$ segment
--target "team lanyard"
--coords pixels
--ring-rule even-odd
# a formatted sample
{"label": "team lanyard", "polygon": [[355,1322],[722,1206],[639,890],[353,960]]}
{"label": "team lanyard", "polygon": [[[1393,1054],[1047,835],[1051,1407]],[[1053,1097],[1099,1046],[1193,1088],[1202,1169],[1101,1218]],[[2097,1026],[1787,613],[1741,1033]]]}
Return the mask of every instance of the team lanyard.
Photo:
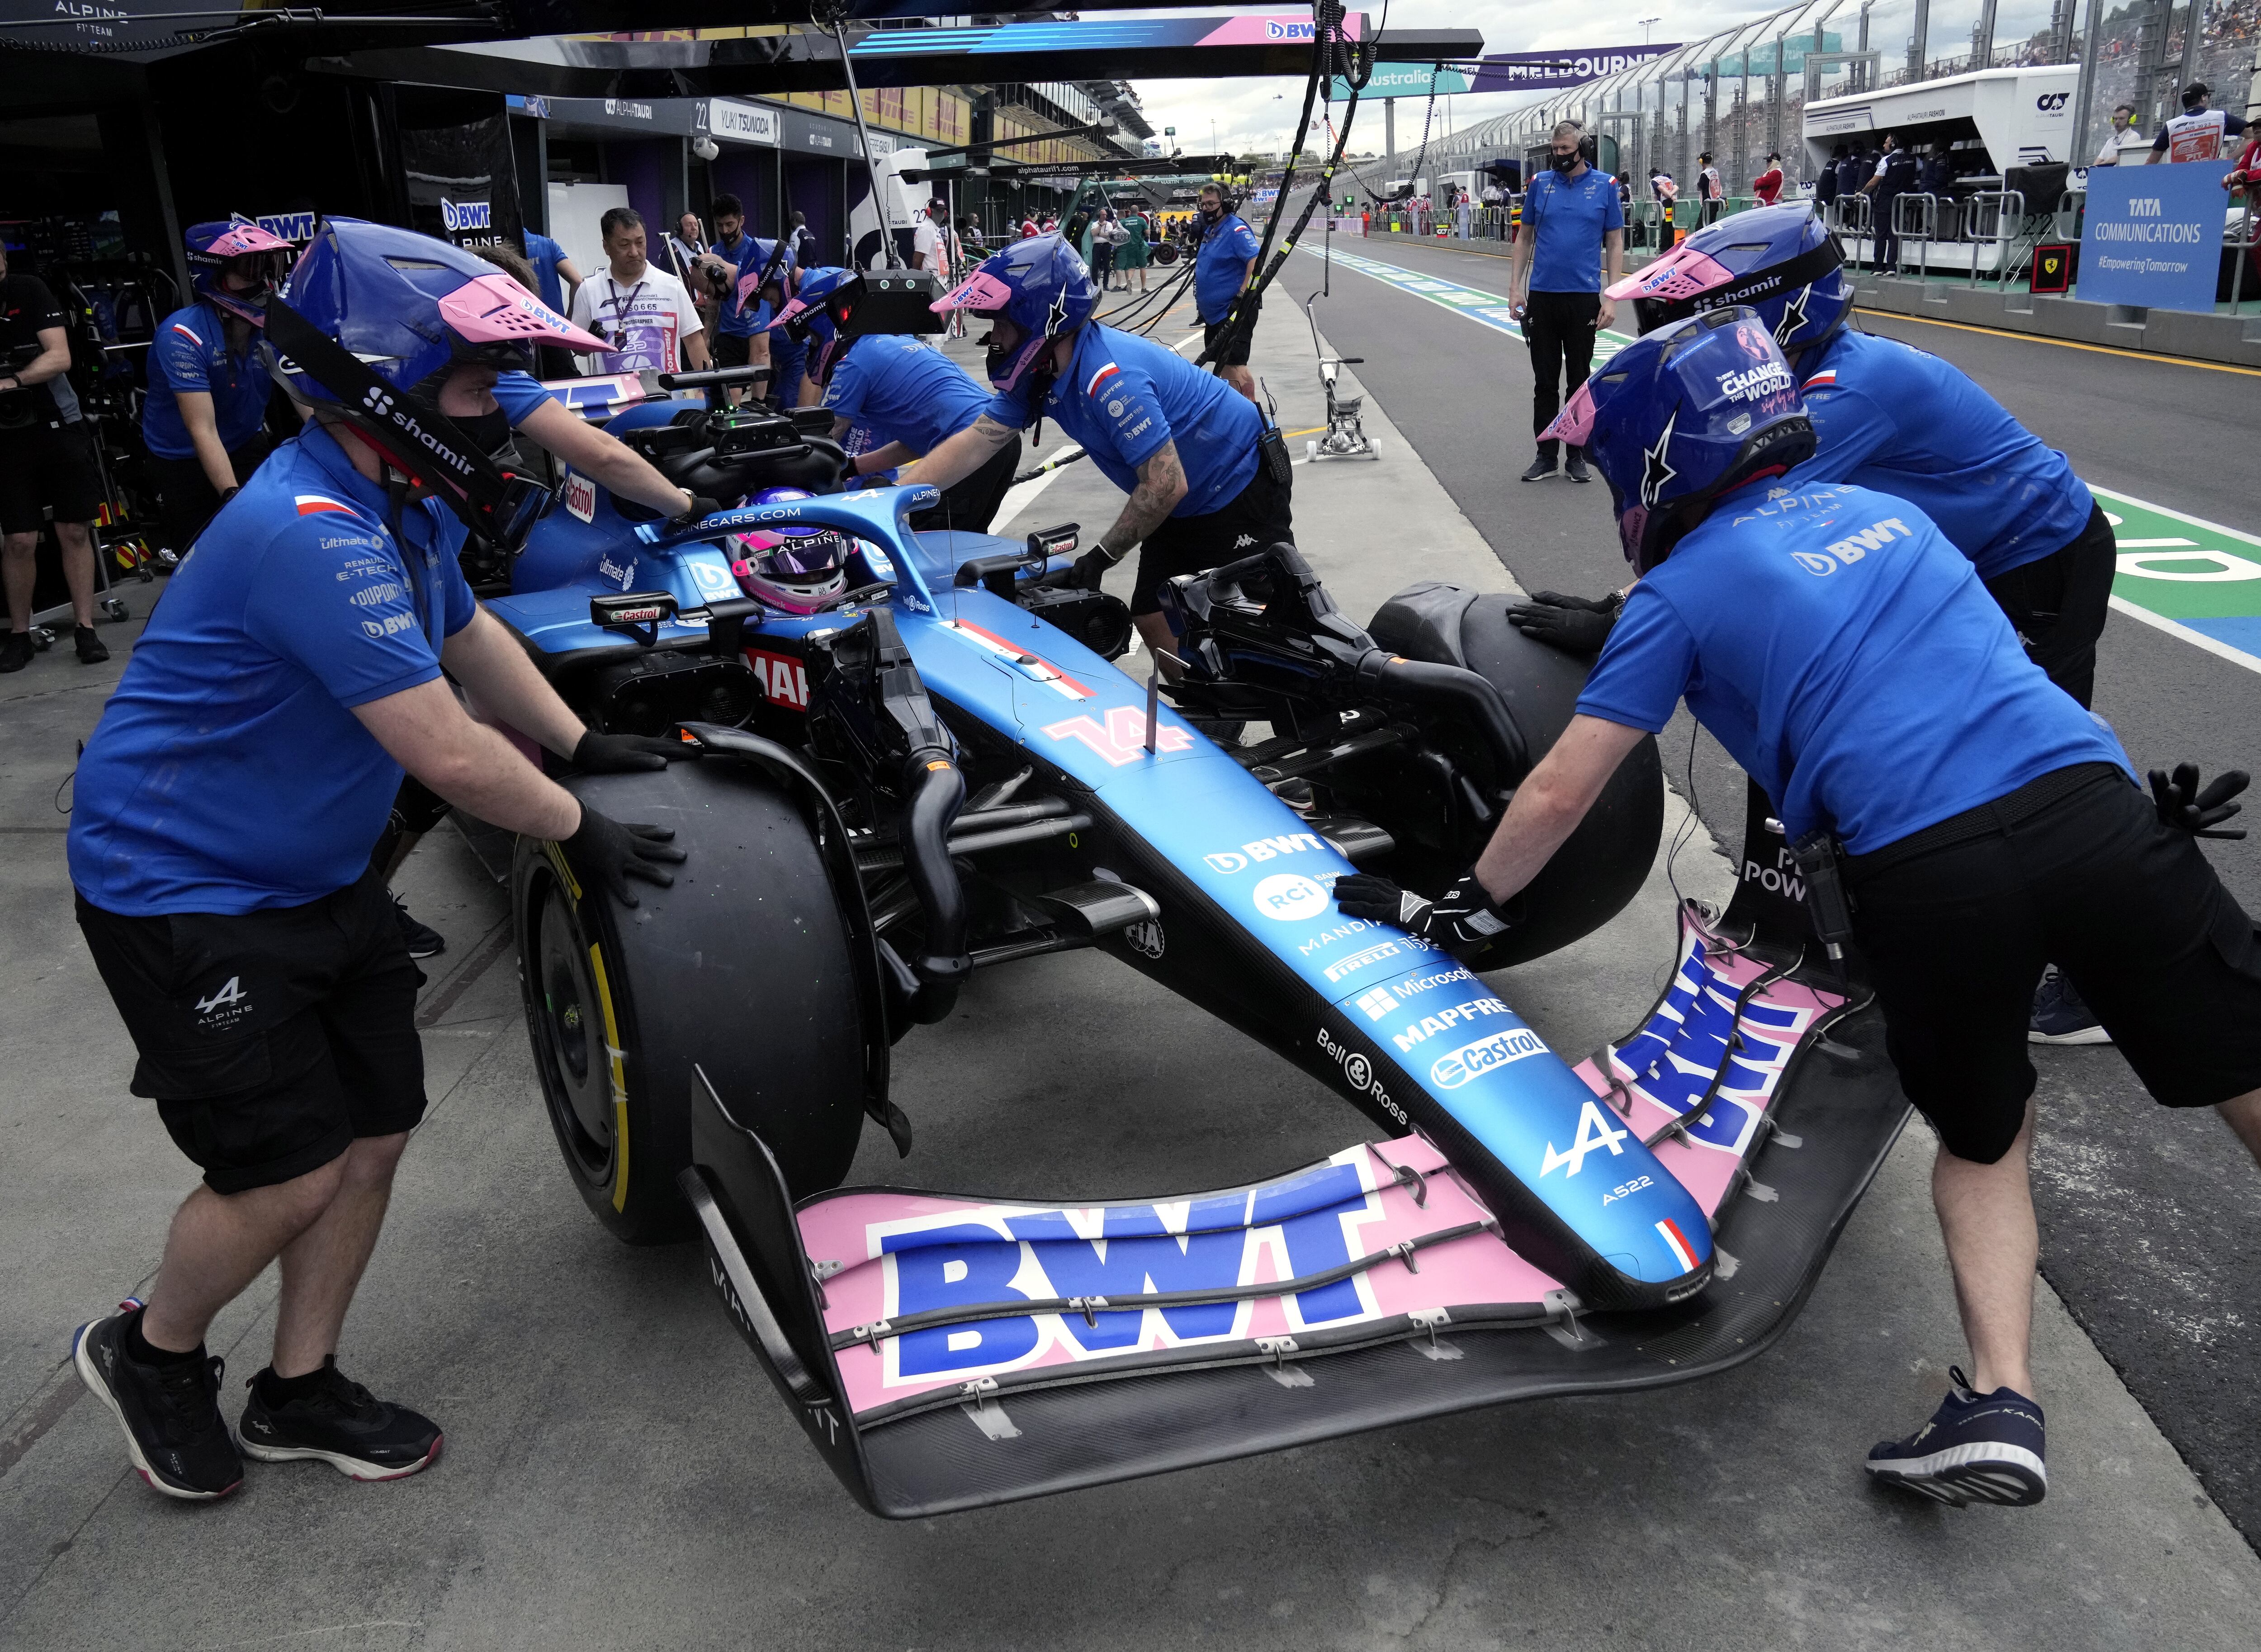
{"label": "team lanyard", "polygon": [[640,293],[648,284],[647,280],[639,280],[623,300],[620,296],[616,282],[608,273],[607,279],[610,295],[609,305],[614,318],[612,341],[616,351],[625,349],[627,343],[627,322]]}

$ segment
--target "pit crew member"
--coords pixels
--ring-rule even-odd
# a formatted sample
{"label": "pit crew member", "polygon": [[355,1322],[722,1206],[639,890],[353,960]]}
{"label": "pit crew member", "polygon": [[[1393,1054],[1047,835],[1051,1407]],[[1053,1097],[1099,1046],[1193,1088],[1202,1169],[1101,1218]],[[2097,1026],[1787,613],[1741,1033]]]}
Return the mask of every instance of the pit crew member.
{"label": "pit crew member", "polygon": [[142,416],[142,435],[162,502],[166,543],[177,556],[185,554],[203,522],[255,470],[267,451],[263,424],[273,384],[256,352],[265,304],[286,269],[291,245],[239,215],[229,220],[194,225],[184,235],[197,302],[169,316],[159,325],[148,357],[148,387]]}
{"label": "pit crew member", "polygon": [[1927,1426],[1868,1454],[1870,1474],[1948,1502],[2038,1503],[2046,1490],[2043,1421],[2028,1357],[2037,1235],[2027,1176],[2036,1081],[2024,1039],[2030,984],[2052,957],[2099,1010],[2154,1098],[2171,1107],[2213,1105],[2261,1160],[2261,943],[2192,839],[2236,812],[2236,773],[2200,792],[2194,768],[2150,777],[2157,801],[2136,786],[2115,740],[2035,667],[1967,557],[1902,499],[1855,485],[1790,480],[1814,440],[1787,364],[1756,313],[1732,307],[1665,326],[1619,353],[1559,420],[1563,439],[1583,441],[1609,485],[1635,584],[1563,736],[1524,784],[1472,869],[1433,904],[1365,874],[1336,884],[1340,908],[1454,945],[1512,923],[1512,901],[1589,809],[1619,761],[1681,701],[1776,799],[1791,844],[1826,831],[1843,851],[1855,940],[1868,965],[1902,1088],[1940,1137],[1933,1186],[1972,1361]]}
{"label": "pit crew member", "polygon": [[[806,315],[809,336],[818,341],[822,406],[834,413],[833,440],[844,442],[859,428],[866,444],[851,460],[855,477],[887,473],[939,447],[947,438],[975,424],[992,397],[962,366],[915,335],[876,334],[841,339],[828,302],[861,282],[859,271],[830,269],[813,274],[779,318],[782,325]],[[1023,444],[1016,430],[978,467],[945,488],[941,502],[912,518],[915,528],[986,532],[1019,464]]]}
{"label": "pit crew member", "polygon": [[1174,639],[1157,594],[1166,579],[1223,564],[1259,547],[1293,539],[1289,483],[1276,477],[1259,447],[1265,426],[1254,403],[1165,347],[1091,320],[1097,297],[1082,261],[1058,233],[1023,240],[989,258],[934,307],[969,310],[988,324],[987,371],[996,393],[983,413],[900,475],[903,484],[948,486],[973,474],[1039,417],[1052,416],[1105,476],[1130,495],[1122,513],[1073,567],[1074,578],[1090,589],[1135,546],[1143,546],[1130,605],[1135,623],[1171,679],[1175,680]]}
{"label": "pit crew member", "polygon": [[335,218],[323,224],[268,312],[268,364],[309,419],[209,524],[145,631],[82,759],[68,849],[82,930],[140,1054],[133,1081],[205,1179],[176,1212],[150,1300],[82,1326],[72,1344],[79,1375],[120,1419],[133,1465],[158,1492],[198,1501],[226,1496],[242,1478],[238,1447],[218,1408],[221,1362],[201,1342],[213,1315],[279,1257],[283,1282],[271,1362],[254,1378],[239,1427],[242,1453],[264,1461],[322,1461],[358,1479],[397,1478],[428,1466],[441,1449],[438,1425],[349,1381],[335,1365],[341,1323],[379,1232],[397,1161],[426,1104],[413,1003],[419,981],[368,856],[405,769],[497,826],[566,844],[589,882],[633,903],[628,878],[669,881],[667,833],[614,822],[580,806],[497,732],[470,719],[441,675],[443,668],[499,718],[586,771],[660,766],[667,743],[592,734],[563,706],[499,624],[477,608],[456,565],[465,523],[524,503],[485,463],[507,427],[489,391],[498,365],[522,366],[534,340],[589,349],[596,343],[463,249],[390,226]]}
{"label": "pit crew member", "polygon": [[[714,200],[717,240],[697,259],[698,267],[721,277],[728,286],[717,302],[714,363],[718,368],[771,365],[769,327],[773,312],[766,292],[774,291],[777,277],[769,269],[779,243],[746,233],[743,205],[736,195],[725,194]],[[762,291],[761,277],[770,273],[769,288]],[[779,262],[780,269],[790,262],[789,249]]]}
{"label": "pit crew member", "polygon": [[[1203,185],[1197,202],[1201,230],[1194,279],[1196,314],[1204,329],[1203,351],[1215,350],[1236,299],[1252,283],[1262,243],[1249,225],[1226,205],[1223,190],[1214,183]],[[1258,392],[1248,364],[1253,329],[1253,317],[1221,359],[1223,377],[1253,404]]]}
{"label": "pit crew member", "polygon": [[46,513],[52,507],[61,564],[74,614],[75,652],[82,664],[106,662],[110,652],[94,631],[95,571],[91,525],[102,505],[101,480],[90,447],[92,436],[67,377],[73,358],[64,313],[50,289],[34,276],[9,273],[5,246],[0,246],[0,536],[11,629],[0,641],[0,674],[23,670],[34,656],[30,624],[37,578],[36,550]]}

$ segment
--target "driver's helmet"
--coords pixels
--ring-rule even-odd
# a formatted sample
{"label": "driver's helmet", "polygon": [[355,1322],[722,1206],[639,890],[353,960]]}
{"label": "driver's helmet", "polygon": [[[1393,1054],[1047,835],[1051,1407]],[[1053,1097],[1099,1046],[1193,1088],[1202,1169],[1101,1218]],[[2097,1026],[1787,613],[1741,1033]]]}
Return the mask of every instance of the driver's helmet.
{"label": "driver's helmet", "polygon": [[1644,334],[1695,314],[1738,305],[1755,309],[1785,353],[1820,345],[1844,324],[1853,307],[1856,290],[1843,272],[1841,250],[1835,237],[1805,204],[1759,208],[1723,219],[1690,235],[1674,249],[1606,290],[1611,301],[1631,300],[1640,330]]}
{"label": "driver's helmet", "polygon": [[1761,316],[1749,308],[1733,308],[1690,318],[1647,334],[1608,358],[1540,438],[1583,447],[1611,487],[1624,554],[1643,576],[1660,564],[1710,502],[1737,488],[1784,472],[1812,456],[1816,441],[1786,359]]}
{"label": "driver's helmet", "polygon": [[1020,241],[984,261],[966,280],[929,306],[937,313],[968,309],[986,320],[1002,316],[1016,324],[1024,336],[1011,351],[990,345],[986,362],[988,378],[1001,391],[1012,391],[1057,338],[1075,334],[1091,319],[1098,297],[1082,258],[1059,234],[1048,234]]}
{"label": "driver's helmet", "polygon": [[[228,219],[191,225],[183,235],[193,289],[199,298],[255,325],[263,325],[266,303],[283,282],[292,252],[291,244],[238,213]],[[250,277],[255,284],[247,291],[230,291],[220,279],[225,273]]]}
{"label": "driver's helmet", "polygon": [[[852,537],[836,529],[815,524],[787,526],[731,535],[732,571],[744,594],[783,612],[798,614],[816,614],[846,589],[845,563],[856,546]],[[773,487],[758,492],[746,501],[744,509],[813,499],[809,491],[793,487]]]}

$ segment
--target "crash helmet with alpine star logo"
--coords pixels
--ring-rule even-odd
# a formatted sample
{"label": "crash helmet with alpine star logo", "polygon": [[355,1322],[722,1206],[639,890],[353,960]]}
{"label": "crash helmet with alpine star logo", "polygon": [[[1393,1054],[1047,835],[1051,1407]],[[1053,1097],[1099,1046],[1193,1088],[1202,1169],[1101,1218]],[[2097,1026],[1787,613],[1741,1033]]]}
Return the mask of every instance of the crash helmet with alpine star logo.
{"label": "crash helmet with alpine star logo", "polygon": [[[184,240],[192,286],[198,298],[254,325],[263,325],[266,303],[279,287],[290,265],[292,244],[238,213],[225,220],[197,224],[187,228]],[[253,283],[248,291],[232,291],[222,279],[229,274]]]}
{"label": "crash helmet with alpine star logo", "polygon": [[1023,337],[1010,349],[989,344],[986,363],[988,379],[1001,391],[1012,391],[1057,339],[1074,334],[1091,319],[1098,298],[1083,260],[1059,233],[1049,233],[1018,241],[983,262],[966,280],[929,306],[938,314],[965,309],[988,321],[1003,316],[1021,329]]}
{"label": "crash helmet with alpine star logo", "polygon": [[839,326],[845,321],[862,290],[860,271],[838,267],[820,267],[801,271],[792,299],[779,311],[767,331],[784,330],[793,341],[815,346],[816,354],[808,365],[808,375],[817,384],[826,384],[838,352]]}
{"label": "crash helmet with alpine star logo", "polygon": [[1637,573],[1645,575],[1664,561],[1682,536],[1701,521],[1714,500],[1736,488],[1786,471],[1812,455],[1816,441],[1784,355],[1757,312],[1739,306],[1688,318],[1648,334],[1613,355],[1540,436],[1583,447],[1611,487],[1623,549]]}
{"label": "crash helmet with alpine star logo", "polygon": [[1784,351],[1793,353],[1819,345],[1834,334],[1851,313],[1855,294],[1836,238],[1805,204],[1759,208],[1727,218],[1691,234],[1676,248],[1606,290],[1611,301],[1632,301],[1640,332],[1647,333],[1691,315],[1739,305],[1756,310]]}
{"label": "crash helmet with alpine star logo", "polygon": [[348,423],[392,470],[441,498],[474,529],[514,545],[520,542],[542,491],[497,470],[488,455],[509,442],[508,418],[497,411],[479,418],[449,419],[437,406],[441,389],[459,364],[484,365],[499,371],[528,370],[537,342],[592,354],[611,346],[574,326],[492,264],[448,242],[397,227],[347,218],[321,220],[281,292],[270,302],[262,347],[270,375],[315,416]]}
{"label": "crash helmet with alpine star logo", "polygon": [[[851,536],[821,524],[797,524],[731,535],[732,571],[743,594],[785,613],[804,615],[818,613],[846,589],[845,563],[857,544]],[[745,501],[745,510],[813,499],[807,490],[783,485],[762,490]]]}

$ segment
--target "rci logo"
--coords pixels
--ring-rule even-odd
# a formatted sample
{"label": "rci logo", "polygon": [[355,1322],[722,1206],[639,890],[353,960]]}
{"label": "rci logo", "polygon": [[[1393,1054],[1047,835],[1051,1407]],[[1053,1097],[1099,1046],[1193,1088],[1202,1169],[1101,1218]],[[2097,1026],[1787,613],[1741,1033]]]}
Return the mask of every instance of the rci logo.
{"label": "rci logo", "polygon": [[2041,112],[2057,112],[2064,109],[2070,98],[2070,93],[2061,91],[2040,96],[2035,102],[2035,109]]}

